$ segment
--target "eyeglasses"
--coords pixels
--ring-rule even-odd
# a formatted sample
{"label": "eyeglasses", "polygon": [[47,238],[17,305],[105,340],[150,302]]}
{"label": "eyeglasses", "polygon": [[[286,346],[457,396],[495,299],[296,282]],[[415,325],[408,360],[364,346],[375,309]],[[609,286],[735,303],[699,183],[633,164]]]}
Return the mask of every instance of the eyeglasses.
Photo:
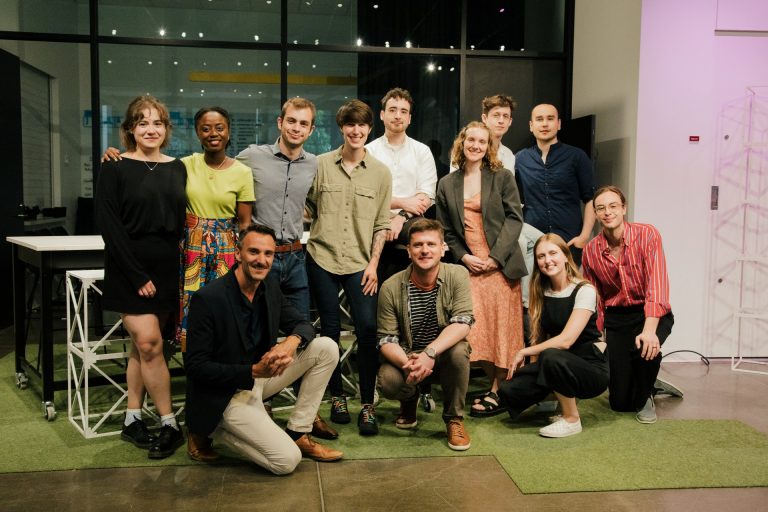
{"label": "eyeglasses", "polygon": [[624,206],[620,203],[615,202],[608,205],[601,205],[594,207],[595,211],[598,215],[602,215],[608,212],[615,212],[620,210]]}

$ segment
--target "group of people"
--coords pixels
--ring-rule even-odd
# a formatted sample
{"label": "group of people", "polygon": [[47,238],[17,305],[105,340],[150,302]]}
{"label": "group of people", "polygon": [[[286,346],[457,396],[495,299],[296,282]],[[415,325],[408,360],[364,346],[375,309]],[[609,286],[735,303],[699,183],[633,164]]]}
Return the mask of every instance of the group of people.
{"label": "group of people", "polygon": [[[407,136],[415,101],[407,90],[394,88],[382,98],[380,115],[386,133],[368,144],[375,113],[364,101],[350,100],[340,107],[335,118],[344,142],[339,148],[316,157],[302,148],[315,128],[316,106],[304,97],[287,100],[276,122],[280,134],[275,144],[251,145],[234,158],[228,155],[230,115],[220,107],[202,108],[193,118],[203,151],[177,161],[163,154],[172,129],[167,108],[155,98],[141,95],[130,104],[120,130],[125,153],[109,148],[99,174],[96,193],[97,219],[106,245],[104,308],[119,312],[134,345],[127,369],[128,405],[122,437],[156,458],[169,457],[185,441],[172,410],[169,373],[163,357],[163,339],[177,338],[182,348],[186,373],[187,452],[194,460],[211,461],[219,457],[212,443],[225,445],[275,474],[291,473],[303,456],[322,461],[340,460],[344,454],[313,439],[335,440],[339,433],[317,414],[327,388],[331,423],[352,422],[339,364],[341,289],[350,309],[356,337],[360,407],[356,420],[360,435],[379,434],[374,394],[401,402],[396,428],[415,428],[420,394],[434,382],[441,384],[448,447],[465,451],[472,445],[464,422],[470,367],[481,367],[488,378],[488,390],[470,398],[469,414],[481,418],[507,412],[514,418],[553,393],[562,411],[539,434],[560,438],[582,431],[576,400],[594,397],[609,389],[611,408],[635,412],[640,422],[656,421],[653,399],[663,344],[673,324],[661,237],[653,226],[626,222],[626,198],[617,187],[594,188],[590,161],[581,150],[558,142],[559,115],[554,105],[536,105],[529,124],[537,144],[515,155],[501,143],[517,105],[511,97],[500,94],[483,99],[481,119],[462,128],[451,148],[451,172],[438,182],[434,158],[427,146]],[[272,420],[269,399],[293,383],[297,399],[284,430]],[[148,392],[162,420],[157,434],[142,421],[142,402]],[[310,320],[310,297],[319,315],[319,337]],[[595,217],[603,230],[590,241]],[[309,239],[303,245],[304,220],[310,221]]]}

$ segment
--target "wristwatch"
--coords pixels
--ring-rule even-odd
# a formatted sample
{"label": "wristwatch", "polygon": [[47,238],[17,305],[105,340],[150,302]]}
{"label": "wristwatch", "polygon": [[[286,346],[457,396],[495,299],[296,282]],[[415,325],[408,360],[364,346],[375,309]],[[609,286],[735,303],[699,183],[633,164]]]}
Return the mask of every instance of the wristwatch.
{"label": "wristwatch", "polygon": [[407,220],[411,219],[410,218],[408,214],[405,210],[402,209],[396,214],[406,219]]}
{"label": "wristwatch", "polygon": [[436,359],[436,355],[437,355],[434,349],[433,348],[428,346],[428,347],[425,348],[423,352],[430,358],[434,360]]}

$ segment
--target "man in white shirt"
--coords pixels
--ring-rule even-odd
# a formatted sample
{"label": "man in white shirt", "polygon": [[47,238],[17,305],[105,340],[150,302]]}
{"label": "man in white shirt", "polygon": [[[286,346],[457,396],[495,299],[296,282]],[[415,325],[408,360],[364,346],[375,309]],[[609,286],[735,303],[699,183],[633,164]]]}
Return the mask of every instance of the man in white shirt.
{"label": "man in white shirt", "polygon": [[410,124],[413,105],[413,98],[407,90],[400,88],[393,88],[385,94],[381,101],[382,108],[380,116],[385,128],[385,134],[366,145],[366,149],[376,158],[388,166],[392,176],[391,222],[390,229],[379,267],[379,281],[383,282],[387,277],[404,268],[408,263],[407,255],[404,250],[395,248],[395,243],[407,245],[407,229],[413,221],[424,216],[425,212],[433,205],[436,190],[437,174],[434,158],[428,146],[407,136],[406,131]]}

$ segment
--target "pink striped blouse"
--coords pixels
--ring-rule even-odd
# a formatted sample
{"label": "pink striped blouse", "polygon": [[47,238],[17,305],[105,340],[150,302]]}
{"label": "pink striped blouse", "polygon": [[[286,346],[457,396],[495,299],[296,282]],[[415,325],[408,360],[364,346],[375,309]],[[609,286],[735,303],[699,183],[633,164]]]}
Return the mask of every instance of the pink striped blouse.
{"label": "pink striped blouse", "polygon": [[669,299],[669,283],[661,237],[657,229],[653,225],[625,222],[621,253],[618,260],[611,255],[607,239],[602,232],[590,241],[584,249],[582,260],[584,276],[597,287],[600,297],[598,306],[601,314],[606,306],[627,306],[644,305],[645,317],[662,317],[671,311]]}

